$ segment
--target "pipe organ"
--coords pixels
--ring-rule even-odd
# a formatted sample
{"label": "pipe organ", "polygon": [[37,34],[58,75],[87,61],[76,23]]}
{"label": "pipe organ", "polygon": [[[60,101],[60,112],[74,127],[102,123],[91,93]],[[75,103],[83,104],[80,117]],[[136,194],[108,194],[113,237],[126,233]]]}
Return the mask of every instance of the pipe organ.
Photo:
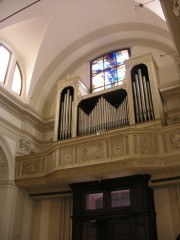
{"label": "pipe organ", "polygon": [[147,67],[143,64],[140,64],[132,68],[131,75],[132,87],[133,97],[134,107],[135,119],[136,123],[138,123],[152,120],[153,118],[154,120],[154,115],[153,104],[152,100],[150,84],[149,80]]}
{"label": "pipe organ", "polygon": [[71,138],[72,125],[72,121],[73,103],[73,97],[74,89],[71,87],[67,87],[62,91],[61,96],[59,118],[59,127],[58,136],[58,140],[62,140]]}
{"label": "pipe organ", "polygon": [[89,98],[80,102],[78,109],[78,131],[77,135],[85,135],[95,133],[102,130],[107,130],[124,126],[129,124],[128,111],[128,103],[126,90],[122,89],[118,89],[120,90],[113,91],[102,95],[97,96],[93,98]]}
{"label": "pipe organ", "polygon": [[82,80],[78,77],[68,77],[58,82],[57,90],[55,118],[54,135],[54,141],[60,141],[73,138],[79,136],[84,136],[90,134],[95,134],[113,129],[121,128],[125,126],[139,124],[138,127],[141,127],[140,123],[146,123],[146,126],[161,126],[163,122],[163,109],[161,99],[158,88],[158,73],[156,64],[151,54],[146,54],[142,56],[129,59],[125,62],[126,70],[126,82],[119,86],[113,87],[113,88],[90,94],[88,88]]}

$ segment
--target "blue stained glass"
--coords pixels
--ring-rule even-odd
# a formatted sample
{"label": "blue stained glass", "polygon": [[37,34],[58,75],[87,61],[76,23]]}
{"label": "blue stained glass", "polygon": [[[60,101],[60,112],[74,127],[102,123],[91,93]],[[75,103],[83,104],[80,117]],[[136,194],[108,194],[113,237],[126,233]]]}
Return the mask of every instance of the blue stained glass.
{"label": "blue stained glass", "polygon": [[91,67],[92,73],[91,80],[91,84],[93,92],[113,87],[122,84],[122,80],[126,79],[125,78],[125,68],[124,61],[128,59],[129,59],[129,53],[128,49],[124,49],[106,54],[97,59],[92,62]]}
{"label": "blue stained glass", "polygon": [[109,83],[113,83],[118,80],[118,78],[116,68],[109,68],[105,73],[105,78],[106,84]]}
{"label": "blue stained glass", "polygon": [[110,88],[116,85],[118,79],[117,72],[116,68],[109,68],[105,73],[105,85],[108,85],[107,88]]}
{"label": "blue stained glass", "polygon": [[106,68],[114,66],[116,63],[116,53],[111,53],[105,56],[104,57],[104,68]]}
{"label": "blue stained glass", "polygon": [[116,54],[117,58],[117,63],[119,64],[122,63],[120,64],[124,63],[125,60],[129,59],[129,54],[127,50],[122,50],[124,51],[119,51],[116,53],[117,55]]}
{"label": "blue stained glass", "polygon": [[94,88],[98,88],[102,86],[104,86],[104,73],[102,72],[100,73],[95,75],[92,80],[92,86],[93,90]]}
{"label": "blue stained glass", "polygon": [[125,77],[125,67],[126,66],[122,65],[118,67],[118,80],[123,80]]}
{"label": "blue stained glass", "polygon": [[92,74],[95,74],[101,72],[103,69],[103,58],[99,58],[99,59],[93,62],[92,69]]}

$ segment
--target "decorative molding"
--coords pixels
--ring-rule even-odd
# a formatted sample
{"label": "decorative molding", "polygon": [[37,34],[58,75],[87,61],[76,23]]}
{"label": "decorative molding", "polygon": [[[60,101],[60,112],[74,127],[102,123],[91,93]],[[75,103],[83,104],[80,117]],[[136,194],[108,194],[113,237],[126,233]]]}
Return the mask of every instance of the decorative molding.
{"label": "decorative molding", "polygon": [[30,161],[23,161],[22,165],[21,174],[24,175],[31,175],[40,174],[41,170],[41,158],[39,159],[34,159]]}
{"label": "decorative molding", "polygon": [[[159,173],[166,172],[172,172],[174,168],[176,171],[180,170],[180,125],[172,126],[153,128],[134,128],[120,129],[104,133],[103,135],[96,135],[72,139],[68,141],[53,143],[49,149],[41,153],[28,155],[16,158],[16,182],[22,186],[24,184],[29,184],[29,188],[35,184],[42,185],[51,185],[48,181],[58,184],[65,182],[77,181],[88,177],[92,180],[94,176],[107,176],[116,173],[117,177],[123,171],[128,171],[136,173],[146,173],[150,174],[154,172]],[[25,180],[28,179],[29,183]]]}
{"label": "decorative molding", "polygon": [[[22,155],[30,153],[34,153],[32,152],[35,151],[34,147],[35,148],[39,151],[41,151],[46,148],[46,150],[48,146],[48,148],[52,145],[52,141],[42,141],[38,139],[33,135],[30,133],[26,131],[21,131],[23,130],[15,126],[11,123],[6,121],[6,120],[1,117],[0,118],[0,126],[2,130],[1,133],[2,135],[6,135],[13,139],[15,139],[18,143],[19,141],[19,146],[20,148],[17,153],[18,155]],[[25,148],[24,148],[26,144],[29,149],[30,147],[30,151]],[[29,141],[30,145],[26,143],[28,143]],[[23,144],[20,142],[23,141]],[[34,148],[32,148],[33,145]],[[23,139],[22,137],[23,134]],[[22,150],[21,148],[22,146]],[[30,139],[32,140],[29,140]]]}
{"label": "decorative molding", "polygon": [[0,188],[9,188],[14,189],[15,185],[15,182],[10,180],[0,180]]}
{"label": "decorative molding", "polygon": [[180,96],[180,85],[176,86],[171,86],[171,87],[167,85],[167,87],[164,86],[164,88],[162,85],[160,89],[162,98],[164,98],[162,99],[166,101],[170,98],[172,98]]}
{"label": "decorative molding", "polygon": [[176,17],[180,18],[180,0],[170,0],[173,1],[173,13],[174,13]]}
{"label": "decorative molding", "polygon": [[74,152],[75,154],[74,146],[70,147],[67,147],[63,149],[63,165],[67,165],[75,163],[75,156]]}
{"label": "decorative molding", "polygon": [[[46,158],[47,166],[47,171],[46,169],[47,174],[48,174],[53,171],[55,170],[56,166],[56,162],[55,158],[51,158],[51,157],[49,154]],[[44,160],[45,162],[45,157]]]}
{"label": "decorative molding", "polygon": [[80,147],[80,162],[85,162],[95,160],[102,159],[104,156],[104,143],[101,139],[100,141],[95,141],[84,144],[83,143]]}
{"label": "decorative molding", "polygon": [[169,134],[169,138],[170,146],[172,151],[179,151],[180,149],[180,129],[179,131]]}
{"label": "decorative molding", "polygon": [[168,115],[167,120],[168,125],[172,124],[176,124],[180,123],[180,116],[169,116]]}
{"label": "decorative molding", "polygon": [[110,139],[111,147],[111,157],[114,158],[121,156],[123,156],[125,154],[124,141],[124,137],[122,136],[115,136],[117,137],[113,137]]}
{"label": "decorative molding", "polygon": [[5,179],[8,177],[8,165],[6,157],[3,150],[1,146],[0,147],[0,180]]}
{"label": "decorative molding", "polygon": [[25,121],[25,120],[31,123],[33,125],[32,126],[36,127],[39,131],[44,132],[48,130],[53,130],[54,126],[54,119],[48,119],[50,120],[45,119],[32,109],[29,105],[22,102],[18,99],[13,96],[12,94],[8,93],[5,89],[0,86],[0,100],[1,106],[8,110],[7,111],[11,113],[19,119]]}
{"label": "decorative molding", "polygon": [[141,154],[152,154],[154,153],[153,144],[152,136],[149,134],[143,134],[145,135],[140,135],[140,141],[139,139],[140,147]]}

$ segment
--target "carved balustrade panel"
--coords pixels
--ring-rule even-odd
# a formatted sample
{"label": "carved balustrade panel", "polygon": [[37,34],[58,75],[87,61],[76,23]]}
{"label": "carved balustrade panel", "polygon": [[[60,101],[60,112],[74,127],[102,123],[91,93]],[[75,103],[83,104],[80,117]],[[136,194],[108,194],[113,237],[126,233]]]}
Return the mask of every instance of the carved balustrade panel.
{"label": "carved balustrade panel", "polygon": [[16,179],[22,179],[46,176],[51,173],[65,169],[71,169],[86,166],[91,166],[101,164],[113,163],[113,164],[122,162],[124,167],[124,168],[147,167],[149,166],[154,167],[166,167],[166,164],[174,166],[177,165],[180,167],[180,131],[179,125],[175,126],[171,126],[162,128],[132,129],[124,130],[119,130],[111,132],[107,132],[89,137],[77,138],[69,141],[69,143],[63,142],[54,144],[49,151],[44,152],[41,154],[36,154],[17,157],[16,162]]}

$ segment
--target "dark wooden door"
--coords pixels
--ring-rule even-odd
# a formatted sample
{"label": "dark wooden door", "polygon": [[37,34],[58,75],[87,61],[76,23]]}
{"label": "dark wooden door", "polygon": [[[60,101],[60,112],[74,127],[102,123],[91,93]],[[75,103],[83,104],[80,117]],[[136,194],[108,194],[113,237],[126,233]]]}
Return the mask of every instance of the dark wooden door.
{"label": "dark wooden door", "polygon": [[149,188],[148,183],[150,176],[146,175],[138,175],[123,178],[102,180],[101,182],[89,182],[72,184],[71,186],[73,190],[73,220],[72,239],[75,240],[157,240],[156,223],[156,215],[154,205],[153,190]]}
{"label": "dark wooden door", "polygon": [[133,223],[132,221],[124,220],[120,219],[122,220],[108,221],[110,220],[105,221],[87,222],[86,221],[83,225],[83,240],[134,240],[134,234]]}
{"label": "dark wooden door", "polygon": [[98,221],[94,222],[85,222],[83,225],[83,240],[108,240],[107,237],[107,225],[105,221]]}
{"label": "dark wooden door", "polygon": [[132,221],[124,220],[123,219],[121,220],[110,221],[108,228],[109,228],[109,239],[107,240],[134,240],[134,234],[133,223]]}

